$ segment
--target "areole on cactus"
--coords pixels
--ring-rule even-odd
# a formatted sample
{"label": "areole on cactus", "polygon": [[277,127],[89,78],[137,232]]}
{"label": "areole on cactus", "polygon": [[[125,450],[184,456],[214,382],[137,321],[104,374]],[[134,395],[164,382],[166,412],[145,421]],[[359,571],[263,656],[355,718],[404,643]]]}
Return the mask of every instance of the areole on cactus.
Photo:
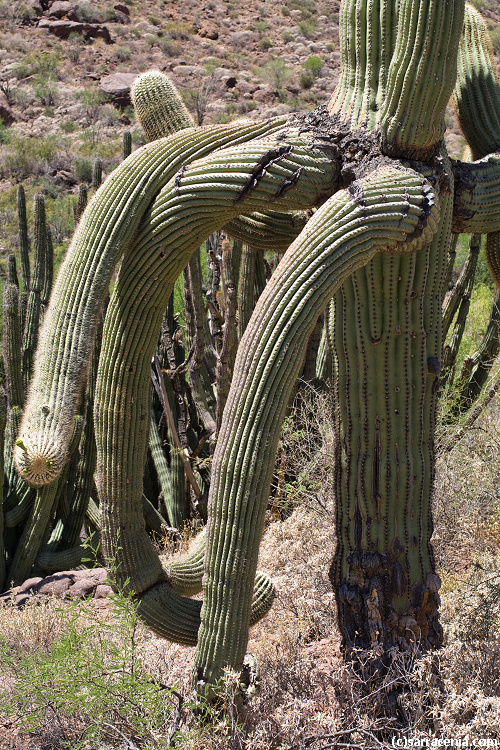
{"label": "areole on cactus", "polygon": [[[442,346],[442,303],[446,284],[447,256],[453,231],[500,232],[500,155],[465,165],[448,158],[443,141],[445,108],[455,86],[458,49],[464,26],[464,0],[359,0],[342,4],[340,21],[342,72],[330,104],[306,116],[224,126],[188,127],[184,112],[176,108],[175,91],[156,74],[143,78],[135,94],[139,116],[143,102],[148,138],[162,135],[174,107],[180,131],[135,151],[98,190],[85,211],[55,285],[44,324],[15,456],[19,472],[30,480],[36,445],[37,474],[32,483],[41,486],[64,467],[103,300],[116,262],[124,256],[106,316],[95,398],[98,484],[104,552],[114,562],[116,579],[137,593],[142,618],[165,637],[197,645],[194,677],[201,685],[218,680],[225,666],[242,667],[250,623],[266,611],[272,599],[272,584],[255,570],[282,420],[318,316],[330,303],[329,333],[335,358],[337,416],[336,487],[338,543],[331,575],[336,594],[345,649],[359,647],[406,648],[414,640],[424,649],[440,645],[442,638],[438,617],[439,587],[430,540],[436,404]],[[213,461],[204,565],[203,605],[183,596],[198,590],[202,573],[198,547],[184,563],[163,569],[143,527],[142,480],[150,427],[150,364],[163,314],[175,280],[196,248],[210,233],[229,223],[258,248],[259,226],[280,237],[297,235],[262,294],[242,336]],[[469,32],[476,15],[468,9],[459,65],[462,72],[481,43]],[[307,223],[287,221],[285,212],[317,209]],[[469,87],[483,84],[465,76],[460,96],[466,111]],[[495,132],[487,139],[490,153],[500,146]],[[490,104],[493,112],[500,112],[498,93]],[[38,474],[44,462],[49,469],[46,480]]]}

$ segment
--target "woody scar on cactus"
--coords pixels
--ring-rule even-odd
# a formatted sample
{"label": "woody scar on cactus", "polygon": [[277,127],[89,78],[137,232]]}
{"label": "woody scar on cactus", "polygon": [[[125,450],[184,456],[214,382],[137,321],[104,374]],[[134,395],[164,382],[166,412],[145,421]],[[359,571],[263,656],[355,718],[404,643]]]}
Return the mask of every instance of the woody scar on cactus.
{"label": "woody scar on cactus", "polygon": [[[181,643],[197,643],[194,677],[200,690],[219,679],[225,667],[241,668],[246,650],[249,624],[267,611],[273,596],[270,581],[255,571],[281,423],[318,316],[329,304],[329,335],[335,358],[337,547],[331,571],[345,651],[374,647],[382,657],[415,643],[422,650],[438,647],[443,640],[438,614],[440,584],[431,547],[435,416],[443,342],[441,309],[446,285],[448,252],[453,232],[497,233],[500,229],[500,132],[497,127],[500,98],[492,81],[474,73],[485,43],[481,35],[470,32],[479,21],[462,0],[359,0],[342,3],[340,21],[342,72],[331,102],[309,114],[259,123],[195,128],[177,124],[172,135],[153,141],[132,154],[98,190],[85,211],[55,285],[45,320],[14,458],[21,476],[41,486],[40,467],[49,466],[47,481],[64,466],[101,308],[115,264],[124,256],[106,316],[95,398],[97,473],[104,554],[115,563],[115,578],[139,597],[141,617],[158,632]],[[245,217],[257,213],[269,232],[286,212],[317,209],[288,249],[260,298],[243,335],[213,459],[204,563],[203,606],[183,595],[200,586],[200,552],[194,550],[181,572],[185,582],[191,570],[195,583],[184,588],[172,568],[163,569],[144,529],[141,500],[150,418],[149,395],[150,365],[163,313],[175,281],[196,248],[212,232],[234,221],[245,236]],[[445,108],[457,80],[459,67],[458,110],[488,134],[482,160],[464,165],[449,158],[443,141]],[[142,98],[153,104],[156,137],[169,131],[164,121],[178,105],[175,91],[156,73],[144,79],[145,94],[134,97],[139,118]],[[488,114],[480,120],[474,110],[483,108]],[[250,244],[260,249],[254,233]]]}

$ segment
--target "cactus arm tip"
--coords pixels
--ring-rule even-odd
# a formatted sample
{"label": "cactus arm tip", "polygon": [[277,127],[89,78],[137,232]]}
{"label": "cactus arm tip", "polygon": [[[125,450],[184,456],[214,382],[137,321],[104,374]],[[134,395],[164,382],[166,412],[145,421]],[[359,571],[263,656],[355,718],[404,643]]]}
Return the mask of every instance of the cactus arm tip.
{"label": "cactus arm tip", "polygon": [[64,466],[67,454],[55,440],[47,439],[40,435],[29,440],[22,436],[16,440],[14,448],[14,459],[16,468],[20,476],[28,485],[38,488],[51,483],[58,477]]}

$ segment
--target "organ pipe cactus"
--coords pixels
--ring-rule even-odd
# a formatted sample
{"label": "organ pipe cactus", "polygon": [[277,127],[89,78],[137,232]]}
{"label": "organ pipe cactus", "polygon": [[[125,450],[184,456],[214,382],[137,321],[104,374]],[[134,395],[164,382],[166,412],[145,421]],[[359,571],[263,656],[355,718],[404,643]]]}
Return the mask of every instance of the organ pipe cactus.
{"label": "organ pipe cactus", "polygon": [[[33,381],[25,408],[15,458],[20,474],[37,487],[55,480],[64,467],[99,314],[115,263],[124,256],[106,316],[95,398],[97,473],[104,554],[115,563],[115,577],[139,596],[141,617],[161,634],[185,643],[197,642],[194,677],[200,688],[219,679],[225,666],[241,667],[251,622],[269,607],[271,584],[256,573],[257,557],[282,420],[318,317],[332,299],[329,333],[336,363],[337,416],[336,488],[338,542],[331,573],[345,648],[406,649],[412,640],[425,650],[443,641],[438,618],[439,584],[430,543],[436,401],[443,341],[441,310],[447,277],[447,260],[453,231],[487,233],[500,231],[499,155],[465,165],[448,158],[443,141],[445,108],[456,81],[458,48],[464,20],[464,0],[360,0],[342,3],[340,19],[342,72],[330,104],[307,115],[252,124],[187,128],[135,151],[108,179],[88,204],[57,280],[41,334]],[[260,298],[242,337],[213,460],[204,564],[203,606],[177,591],[172,569],[163,569],[143,528],[142,480],[150,429],[149,381],[151,360],[163,314],[175,281],[196,248],[210,234],[241,215],[310,210],[317,209],[287,251]],[[198,550],[181,577],[200,579]]]}

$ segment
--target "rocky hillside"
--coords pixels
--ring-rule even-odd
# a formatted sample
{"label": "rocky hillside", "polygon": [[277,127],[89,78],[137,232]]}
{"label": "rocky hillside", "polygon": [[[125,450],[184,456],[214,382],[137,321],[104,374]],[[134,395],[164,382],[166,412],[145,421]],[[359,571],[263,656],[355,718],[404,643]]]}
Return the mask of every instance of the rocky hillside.
{"label": "rocky hillside", "polygon": [[[100,156],[108,173],[121,159],[121,138],[123,130],[131,129],[135,146],[142,143],[142,135],[134,120],[127,92],[135,74],[155,66],[168,73],[177,84],[198,123],[226,122],[236,117],[262,117],[311,108],[327,100],[335,84],[339,65],[338,32],[339,0],[159,0],[81,1],[59,0],[0,0],[0,145],[0,254],[5,254],[15,246],[15,217],[11,206],[16,182],[26,181],[28,192],[42,189],[48,200],[48,210],[56,242],[63,241],[72,228],[72,206],[58,200],[76,190],[77,183],[89,180],[92,161]],[[490,22],[495,44],[500,48],[500,8],[497,0],[474,0]],[[458,155],[463,144],[450,112],[450,147]],[[57,201],[57,210],[49,201]]]}

